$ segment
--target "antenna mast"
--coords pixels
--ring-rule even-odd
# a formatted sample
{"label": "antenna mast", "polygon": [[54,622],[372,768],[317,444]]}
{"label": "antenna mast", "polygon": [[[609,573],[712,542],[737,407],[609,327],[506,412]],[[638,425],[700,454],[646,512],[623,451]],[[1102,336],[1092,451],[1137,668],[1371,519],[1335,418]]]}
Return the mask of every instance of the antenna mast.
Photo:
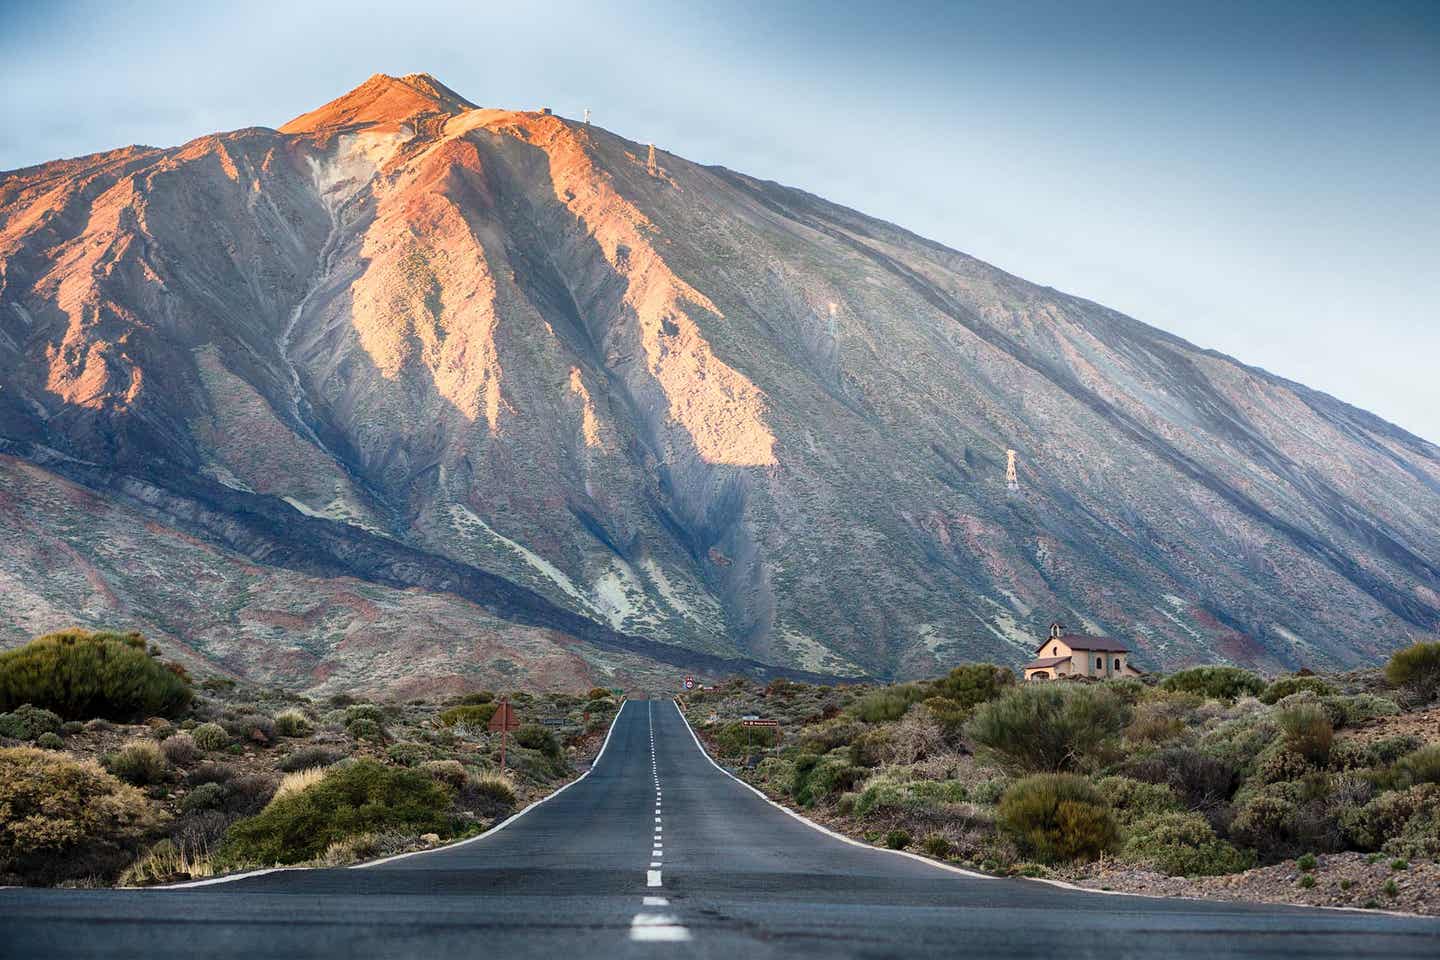
{"label": "antenna mast", "polygon": [[590,124],[591,111],[590,108],[584,108],[584,124],[589,127]]}
{"label": "antenna mast", "polygon": [[1018,492],[1019,486],[1016,463],[1017,452],[1012,449],[1007,449],[1006,485],[1008,492]]}
{"label": "antenna mast", "polygon": [[651,143],[648,150],[648,172],[652,177],[656,175],[656,162],[655,145]]}

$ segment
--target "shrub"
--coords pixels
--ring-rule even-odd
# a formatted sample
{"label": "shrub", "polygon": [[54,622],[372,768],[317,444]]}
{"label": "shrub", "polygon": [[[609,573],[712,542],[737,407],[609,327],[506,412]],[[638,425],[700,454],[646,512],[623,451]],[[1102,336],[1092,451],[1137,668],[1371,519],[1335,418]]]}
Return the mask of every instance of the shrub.
{"label": "shrub", "polygon": [[45,635],[18,649],[0,654],[0,710],[12,710],[26,703],[51,711],[66,719],[82,720],[97,717],[123,722],[138,721],[150,716],[176,716],[188,706],[193,696],[189,681],[148,655],[143,637],[137,633],[90,632],[76,629]]}
{"label": "shrub", "polygon": [[469,775],[464,765],[457,760],[446,759],[426,761],[421,765],[423,770],[438,781],[458,790],[465,785]]}
{"label": "shrub", "polygon": [[444,726],[455,726],[460,725],[476,727],[486,727],[498,708],[498,704],[492,703],[470,704],[450,708],[441,712],[436,719]]}
{"label": "shrub", "polygon": [[462,808],[483,817],[498,818],[510,812],[518,801],[514,784],[504,777],[492,774],[466,777],[458,792],[457,802]]}
{"label": "shrub", "polygon": [[1270,784],[1302,779],[1314,769],[1305,757],[1291,749],[1285,744],[1274,744],[1263,752],[1257,761],[1253,779],[1263,784]]}
{"label": "shrub", "polygon": [[177,734],[162,741],[161,748],[166,758],[172,763],[183,766],[187,766],[200,758],[201,752],[191,734]]}
{"label": "shrub", "polygon": [[912,837],[908,830],[901,828],[895,828],[888,831],[884,836],[884,845],[888,848],[894,850],[901,850],[909,846],[912,841]]}
{"label": "shrub", "polygon": [[875,690],[861,698],[853,709],[856,716],[864,722],[870,724],[889,722],[899,719],[913,704],[925,699],[927,691],[918,684],[905,684]]}
{"label": "shrub", "polygon": [[[92,761],[78,761],[64,755],[29,747],[0,749],[0,862],[7,862],[7,869],[36,882],[56,882],[67,877],[118,868],[126,857],[121,851],[151,828],[156,818],[141,792],[106,773]],[[81,853],[81,863],[74,863],[70,854]]]}
{"label": "shrub", "polygon": [[1440,743],[1431,743],[1403,757],[1395,763],[1390,772],[1389,779],[1395,786],[1403,788],[1425,783],[1440,784]]}
{"label": "shrub", "polygon": [[275,800],[257,816],[235,823],[228,831],[220,853],[230,863],[294,863],[318,857],[331,843],[362,833],[392,830],[447,835],[452,827],[446,813],[450,801],[447,791],[424,772],[388,767],[367,759],[330,769],[319,783]]}
{"label": "shrub", "polygon": [[327,774],[326,768],[310,768],[289,773],[281,779],[270,799],[267,806],[272,805],[289,795],[301,792],[321,782]]}
{"label": "shrub", "polygon": [[274,726],[275,732],[282,736],[294,738],[308,736],[313,730],[313,725],[304,712],[298,709],[288,709],[277,714],[274,719]]}
{"label": "shrub", "polygon": [[211,877],[214,873],[214,866],[204,849],[191,849],[185,843],[177,844],[168,837],[160,841],[121,874],[118,883],[122,888]]}
{"label": "shrub", "polygon": [[[850,762],[856,767],[875,768],[882,764],[889,753],[889,728],[875,727],[866,729],[855,737],[849,747]],[[804,746],[811,747],[817,746],[807,742]],[[821,748],[828,752],[828,748]]]}
{"label": "shrub", "polygon": [[1315,878],[1312,874],[1306,873],[1299,878],[1298,886],[1304,889],[1312,889],[1316,884]]}
{"label": "shrub", "polygon": [[998,826],[1026,852],[1042,862],[1053,862],[1095,858],[1113,847],[1117,834],[1115,821],[1100,794],[1088,780],[1071,774],[1039,774],[1019,780],[1007,790],[999,805]]}
{"label": "shrub", "polygon": [[385,736],[385,730],[378,722],[364,717],[358,717],[346,723],[346,732],[353,738],[357,740],[382,740]]}
{"label": "shrub", "polygon": [[1161,744],[1181,736],[1186,728],[1183,715],[1187,705],[1166,699],[1142,702],[1135,707],[1133,717],[1124,732],[1126,740],[1135,744]]}
{"label": "shrub", "polygon": [[1268,793],[1258,793],[1239,805],[1230,826],[1230,836],[1241,844],[1266,853],[1279,853],[1289,849],[1299,829],[1300,811],[1293,801]]}
{"label": "shrub", "polygon": [[357,704],[346,708],[344,715],[344,720],[346,726],[357,720],[362,719],[372,721],[378,725],[383,725],[385,718],[382,708],[373,704]]}
{"label": "shrub", "polygon": [[339,761],[347,755],[344,751],[320,746],[307,746],[294,751],[283,758],[278,765],[281,771],[290,772],[316,767],[327,767]]}
{"label": "shrub", "polygon": [[459,701],[461,705],[479,705],[491,703],[494,699],[494,694],[489,691],[482,690],[462,696]]}
{"label": "shrub", "polygon": [[543,726],[536,724],[528,724],[520,727],[513,732],[514,740],[519,746],[529,749],[533,749],[552,759],[558,759],[562,754],[561,747],[555,736]]}
{"label": "shrub", "polygon": [[118,750],[105,756],[104,765],[109,772],[130,784],[140,786],[162,783],[169,779],[171,771],[166,758],[159,745],[152,741],[144,740],[131,740]]}
{"label": "shrub", "polygon": [[205,751],[212,751],[221,750],[229,744],[231,739],[229,734],[221,725],[211,722],[199,724],[191,733],[191,737],[198,748]]}
{"label": "shrub", "polygon": [[1121,776],[1109,776],[1098,781],[1096,787],[1104,801],[1116,814],[1121,823],[1129,823],[1143,818],[1180,810],[1180,805],[1175,795],[1167,785],[1150,783]]}
{"label": "shrub", "polygon": [[1291,676],[1277,679],[1264,689],[1258,697],[1263,703],[1273,705],[1282,699],[1298,692],[1307,691],[1320,696],[1329,696],[1336,693],[1335,688],[1328,682],[1317,676]]}
{"label": "shrub", "polygon": [[1318,865],[1318,859],[1311,853],[1307,853],[1296,859],[1296,865],[1303,871],[1307,872],[1314,871]]}
{"label": "shrub", "polygon": [[1322,703],[1336,727],[1353,727],[1367,720],[1381,717],[1398,715],[1401,711],[1399,707],[1393,700],[1371,694],[1358,694],[1349,696],[1332,696],[1323,698]]}
{"label": "shrub", "polygon": [[1165,678],[1161,686],[1167,690],[1189,692],[1211,699],[1233,701],[1242,696],[1258,696],[1265,688],[1265,683],[1255,674],[1239,668],[1223,666],[1203,666],[1180,671]]}
{"label": "shrub", "polygon": [[604,688],[600,688],[596,687],[589,690],[587,696],[587,700],[595,700],[608,699],[610,695],[610,691]]}
{"label": "shrub", "polygon": [[982,704],[966,727],[967,736],[990,753],[1002,767],[1015,772],[1079,770],[1105,757],[1128,718],[1128,706],[1111,692],[1099,687],[1057,685],[1029,685],[1013,689],[997,700]]}
{"label": "shrub", "polygon": [[1377,851],[1388,841],[1413,832],[1409,830],[1412,820],[1421,830],[1440,817],[1440,784],[1421,784],[1407,789],[1383,793],[1358,810],[1347,811],[1341,820],[1346,837],[1355,850]]}
{"label": "shrub", "polygon": [[937,695],[954,702],[967,711],[971,711],[980,704],[995,699],[1009,687],[1015,686],[1015,677],[1011,670],[987,663],[963,665],[955,668],[945,677],[935,682],[934,687]]}
{"label": "shrub", "polygon": [[182,812],[189,813],[217,809],[222,806],[226,795],[226,788],[218,783],[211,782],[199,785],[186,795],[181,804]]}
{"label": "shrub", "polygon": [[861,771],[851,764],[846,751],[838,750],[822,757],[804,756],[797,759],[795,767],[795,779],[791,791],[797,803],[807,807],[830,798],[855,786],[861,778]]}
{"label": "shrub", "polygon": [[7,737],[20,740],[34,740],[45,733],[58,733],[63,725],[60,717],[51,711],[25,703],[16,708],[13,712],[0,714],[0,737]]}
{"label": "shrub", "polygon": [[775,746],[779,739],[778,727],[747,727],[739,722],[724,725],[714,733],[718,751],[722,757],[735,757],[746,756],[747,744],[751,752]]}
{"label": "shrub", "polygon": [[64,741],[57,733],[51,732],[45,732],[38,736],[35,741],[36,745],[41,748],[49,750],[62,750],[64,747]]}
{"label": "shrub", "polygon": [[1287,747],[1300,755],[1317,764],[1324,764],[1327,760],[1333,740],[1333,725],[1322,707],[1305,702],[1281,709],[1278,719]]}
{"label": "shrub", "polygon": [[1189,812],[1172,811],[1150,815],[1139,820],[1130,828],[1122,852],[1125,859],[1152,864],[1158,869],[1172,876],[1219,875],[1247,869],[1252,861],[1230,844],[1218,838],[1207,820],[1201,815]]}
{"label": "shrub", "polygon": [[238,739],[261,745],[268,745],[274,741],[276,732],[275,723],[269,716],[257,713],[250,713],[237,718],[224,721],[222,725],[229,734]]}
{"label": "shrub", "polygon": [[922,848],[927,855],[940,859],[947,859],[954,848],[951,841],[941,833],[930,833],[922,840]]}
{"label": "shrub", "polygon": [[387,749],[386,754],[391,761],[401,766],[410,767],[420,766],[429,756],[429,752],[425,746],[421,744],[407,741],[394,744]]}
{"label": "shrub", "polygon": [[1440,687],[1440,642],[1430,643],[1420,642],[1393,654],[1386,667],[1385,676],[1390,685],[1404,688],[1424,700],[1432,699]]}

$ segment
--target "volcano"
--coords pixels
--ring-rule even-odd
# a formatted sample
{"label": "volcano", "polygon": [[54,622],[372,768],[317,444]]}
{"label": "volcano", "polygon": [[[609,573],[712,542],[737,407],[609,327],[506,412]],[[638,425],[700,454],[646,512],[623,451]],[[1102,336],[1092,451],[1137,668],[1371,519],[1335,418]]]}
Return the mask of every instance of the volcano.
{"label": "volcano", "polygon": [[895,678],[932,674],[967,659],[1020,663],[1052,621],[1125,641],[1142,668],[1221,660],[1269,669],[1363,664],[1440,627],[1440,449],[1360,409],[799,190],[685,159],[548,111],[481,109],[428,75],[381,76],[277,129],[248,128],[165,149],[135,146],[0,175],[0,643],[73,624],[135,628],[199,666],[293,688],[393,691],[669,682],[682,671]]}

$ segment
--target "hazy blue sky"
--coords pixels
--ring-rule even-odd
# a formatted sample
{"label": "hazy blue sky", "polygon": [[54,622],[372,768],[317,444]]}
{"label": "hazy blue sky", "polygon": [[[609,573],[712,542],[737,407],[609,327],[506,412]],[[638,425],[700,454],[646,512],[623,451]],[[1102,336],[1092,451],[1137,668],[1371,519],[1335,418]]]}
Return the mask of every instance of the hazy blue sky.
{"label": "hazy blue sky", "polygon": [[378,73],[429,72],[480,105],[519,108],[547,105],[570,117],[591,106],[597,124],[701,162],[717,163],[800,187],[907,227],[1030,279],[1099,301],[1171,332],[1332,393],[1440,442],[1440,2],[1270,3],[1190,2],[840,3],[438,3],[251,2],[242,4],[0,2],[0,170],[136,142],[169,146],[211,131],[282,123]]}

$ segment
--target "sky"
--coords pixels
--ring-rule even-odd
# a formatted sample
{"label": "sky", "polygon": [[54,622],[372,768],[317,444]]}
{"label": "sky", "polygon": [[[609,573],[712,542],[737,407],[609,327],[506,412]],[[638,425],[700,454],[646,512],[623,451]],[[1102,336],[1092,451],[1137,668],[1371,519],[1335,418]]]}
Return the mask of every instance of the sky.
{"label": "sky", "polygon": [[441,2],[369,3],[322,0],[202,4],[0,1],[0,171],[133,143],[173,146],[209,131],[277,125],[351,89],[373,73],[428,72],[479,105],[580,115],[588,106],[597,125],[684,156],[795,186],[888,220],[1038,283],[1091,299],[1207,347],[1320,389],[1440,443],[1440,0],[1417,2],[1130,2],[753,2]]}

